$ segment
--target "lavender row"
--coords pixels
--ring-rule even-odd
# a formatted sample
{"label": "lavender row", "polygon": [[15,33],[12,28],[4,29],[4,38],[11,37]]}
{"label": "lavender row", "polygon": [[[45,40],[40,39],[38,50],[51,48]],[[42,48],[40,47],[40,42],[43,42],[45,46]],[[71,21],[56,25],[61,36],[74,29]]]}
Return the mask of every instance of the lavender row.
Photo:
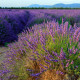
{"label": "lavender row", "polygon": [[8,43],[18,39],[18,38],[17,34],[21,32],[22,32],[25,27],[26,23],[27,24],[29,16],[29,13],[26,11],[21,10],[17,11],[13,10],[9,11],[10,10],[0,10],[0,45],[2,45],[7,42]]}
{"label": "lavender row", "polygon": [[[80,17],[79,13],[80,15],[80,10],[64,10],[66,9],[62,10],[54,10],[56,9],[51,10],[47,9],[43,10],[42,9],[38,10],[34,9],[35,10],[26,10],[28,9],[24,10],[22,10],[16,9],[18,10],[12,9],[0,9],[0,44],[3,44],[7,42],[11,42],[18,39],[18,38],[17,34],[23,31],[24,27],[26,30],[28,26],[29,28],[30,24],[31,26],[38,23],[42,23],[45,19],[46,20],[52,21],[54,18],[57,22],[57,20],[60,20],[61,15],[64,19],[64,21],[70,21],[70,24],[73,26],[75,22],[76,22],[78,26],[80,25],[79,21],[80,23],[79,15]],[[59,21],[60,23],[62,22],[60,21]]]}
{"label": "lavender row", "polygon": [[[29,32],[26,31],[22,32],[22,34],[18,36],[18,42],[16,42],[12,44],[8,45],[8,46],[10,49],[8,53],[6,52],[7,56],[6,54],[7,59],[4,62],[5,67],[4,70],[6,70],[6,66],[8,70],[9,69],[11,74],[16,76],[18,80],[19,79],[23,79],[24,80],[29,78],[30,77],[37,79],[39,78],[42,73],[48,71],[46,70],[56,69],[56,74],[63,75],[65,75],[66,74],[79,76],[80,74],[80,41],[80,27],[77,27],[75,23],[74,27],[68,25],[68,22],[63,23],[63,19],[62,18],[62,23],[60,26],[58,22],[53,21],[45,23],[38,25],[37,24],[35,25],[30,29],[28,29]],[[3,78],[4,76],[4,74],[0,74],[2,75]],[[10,78],[11,76],[11,75],[7,77]],[[16,73],[15,71],[16,69]],[[20,75],[21,74],[23,75]]]}

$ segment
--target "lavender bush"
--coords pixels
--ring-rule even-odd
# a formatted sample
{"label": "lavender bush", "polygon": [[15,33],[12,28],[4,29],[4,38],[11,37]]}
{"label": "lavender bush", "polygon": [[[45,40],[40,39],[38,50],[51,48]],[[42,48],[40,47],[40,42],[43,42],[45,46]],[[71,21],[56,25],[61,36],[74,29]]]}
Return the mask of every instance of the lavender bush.
{"label": "lavender bush", "polygon": [[[62,20],[62,24],[59,25],[59,23],[54,21],[49,22],[37,25],[38,24],[34,25],[31,29],[28,29],[29,32],[26,31],[22,32],[22,34],[18,36],[18,42],[16,42],[12,44],[8,45],[8,46],[10,49],[8,53],[6,52],[7,56],[6,54],[7,59],[4,62],[5,67],[4,68],[3,70],[10,70],[10,74],[12,74],[6,78],[6,80],[9,79],[11,79],[11,76],[13,75],[17,76],[16,77],[17,80],[24,79],[22,80],[29,79],[29,77],[32,77],[33,80],[37,79],[39,80],[40,75],[48,70],[51,70],[56,69],[56,74],[63,75],[68,74],[72,76],[72,75],[79,76],[76,79],[79,77],[80,73],[80,27],[77,27],[75,23],[74,27],[70,26],[72,25],[69,26],[68,22],[63,23],[63,18]],[[4,76],[5,75],[1,73],[3,79]],[[12,78],[16,78],[14,77],[12,77]]]}
{"label": "lavender bush", "polygon": [[0,10],[0,45],[3,45],[7,42],[11,42],[18,39],[18,38],[17,34],[21,32],[22,32],[25,27],[25,26],[27,23],[29,17],[29,13],[26,11],[21,10],[17,11],[13,10],[2,10],[4,9]]}

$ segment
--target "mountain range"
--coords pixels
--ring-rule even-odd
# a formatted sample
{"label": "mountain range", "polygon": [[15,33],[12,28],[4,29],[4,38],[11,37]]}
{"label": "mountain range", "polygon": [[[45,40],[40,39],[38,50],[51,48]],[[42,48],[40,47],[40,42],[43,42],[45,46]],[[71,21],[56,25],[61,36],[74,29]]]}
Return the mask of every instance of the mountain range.
{"label": "mountain range", "polygon": [[68,4],[58,3],[60,4],[50,5],[45,5],[33,4],[26,7],[31,7],[29,8],[33,7],[40,8],[38,7],[50,8],[54,8],[52,7],[59,8],[61,7],[66,8],[80,8],[80,3]]}

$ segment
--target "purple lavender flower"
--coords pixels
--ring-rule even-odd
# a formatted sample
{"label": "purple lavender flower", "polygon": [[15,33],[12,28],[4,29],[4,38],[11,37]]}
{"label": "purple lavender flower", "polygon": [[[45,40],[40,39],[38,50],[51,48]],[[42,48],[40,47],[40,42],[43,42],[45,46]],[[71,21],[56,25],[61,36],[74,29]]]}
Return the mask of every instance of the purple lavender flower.
{"label": "purple lavender flower", "polygon": [[53,29],[49,29],[51,30],[49,32],[52,38],[54,37],[53,33]]}
{"label": "purple lavender flower", "polygon": [[67,68],[69,65],[69,61],[66,65]]}
{"label": "purple lavender flower", "polygon": [[48,60],[49,60],[51,59],[47,56],[44,57]]}
{"label": "purple lavender flower", "polygon": [[62,59],[66,59],[66,55],[63,51],[63,48],[61,48],[60,54],[59,58]]}
{"label": "purple lavender flower", "polygon": [[78,66],[74,66],[75,69],[79,67]]}
{"label": "purple lavender flower", "polygon": [[58,54],[56,52],[52,51],[52,52],[54,55],[54,56],[58,57]]}
{"label": "purple lavender flower", "polygon": [[50,65],[50,62],[46,61],[44,62]]}
{"label": "purple lavender flower", "polygon": [[49,68],[45,66],[43,66],[45,65],[39,64],[45,68]]}
{"label": "purple lavender flower", "polygon": [[78,50],[79,49],[74,49],[73,53],[75,54]]}
{"label": "purple lavender flower", "polygon": [[45,48],[43,45],[42,47],[46,53],[47,51],[48,55],[49,53]]}
{"label": "purple lavender flower", "polygon": [[51,60],[49,61],[58,62],[58,60],[53,59],[49,59]]}
{"label": "purple lavender flower", "polygon": [[26,41],[28,46],[30,46],[28,47],[32,49],[35,50],[34,45],[35,44],[31,44],[28,39],[25,38]]}
{"label": "purple lavender flower", "polygon": [[72,40],[71,36],[69,39],[70,44],[71,46]]}
{"label": "purple lavender flower", "polygon": [[80,43],[79,41],[78,46],[80,49]]}
{"label": "purple lavender flower", "polygon": [[77,57],[80,58],[80,56]]}
{"label": "purple lavender flower", "polygon": [[80,28],[77,28],[74,33],[73,36],[73,41],[77,40],[76,39],[77,34],[78,36],[78,32],[80,32]]}
{"label": "purple lavender flower", "polygon": [[30,69],[26,69],[28,70],[27,71],[32,72],[34,71]]}
{"label": "purple lavender flower", "polygon": [[32,76],[38,76],[42,73],[35,73],[37,74],[32,73],[32,74],[29,75]]}
{"label": "purple lavender flower", "polygon": [[64,64],[65,63],[61,62],[63,68],[64,70]]}
{"label": "purple lavender flower", "polygon": [[75,67],[78,68],[78,66]]}
{"label": "purple lavender flower", "polygon": [[80,32],[79,32],[76,38],[77,43],[80,39]]}
{"label": "purple lavender flower", "polygon": [[50,54],[48,54],[49,58],[53,58],[54,60],[54,57]]}
{"label": "purple lavender flower", "polygon": [[65,75],[64,74],[61,70],[60,73],[61,75]]}
{"label": "purple lavender flower", "polygon": [[42,45],[45,45],[45,38],[43,34],[42,29],[40,29],[40,41]]}
{"label": "purple lavender flower", "polygon": [[67,60],[65,61],[67,62],[71,61],[69,60],[71,59]]}
{"label": "purple lavender flower", "polygon": [[72,54],[73,53],[72,49],[68,49],[69,53]]}
{"label": "purple lavender flower", "polygon": [[59,71],[56,71],[56,74],[59,74]]}
{"label": "purple lavender flower", "polygon": [[71,31],[72,26],[70,24],[69,31]]}
{"label": "purple lavender flower", "polygon": [[72,64],[75,62],[72,60],[71,63]]}
{"label": "purple lavender flower", "polygon": [[68,30],[68,22],[65,22],[63,30],[64,35]]}

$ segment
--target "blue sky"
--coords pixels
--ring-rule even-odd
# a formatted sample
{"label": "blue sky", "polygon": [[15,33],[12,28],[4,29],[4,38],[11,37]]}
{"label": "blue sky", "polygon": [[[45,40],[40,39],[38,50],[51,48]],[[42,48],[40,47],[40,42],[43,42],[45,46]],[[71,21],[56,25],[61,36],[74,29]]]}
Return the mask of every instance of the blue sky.
{"label": "blue sky", "polygon": [[0,0],[0,7],[23,7],[33,4],[47,5],[53,5],[59,3],[69,4],[74,3],[80,3],[80,0]]}

